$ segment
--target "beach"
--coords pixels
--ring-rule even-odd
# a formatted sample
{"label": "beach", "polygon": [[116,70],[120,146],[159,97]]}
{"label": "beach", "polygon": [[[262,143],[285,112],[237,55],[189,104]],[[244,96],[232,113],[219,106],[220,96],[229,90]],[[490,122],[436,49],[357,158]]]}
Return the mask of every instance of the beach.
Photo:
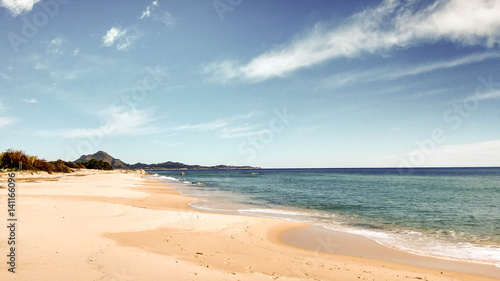
{"label": "beach", "polygon": [[[195,210],[188,205],[196,199],[180,195],[174,188],[140,174],[121,172],[80,171],[72,174],[17,174],[16,212],[17,212],[15,273],[8,272],[8,234],[6,229],[0,232],[0,252],[3,259],[0,274],[0,280],[500,280],[500,269],[487,265],[439,260],[400,252],[396,255],[394,250],[351,234],[327,232],[309,228],[303,224],[271,218],[202,212]],[[7,188],[0,190],[0,219],[7,223]],[[7,185],[8,176],[4,172],[0,178],[3,188]]]}

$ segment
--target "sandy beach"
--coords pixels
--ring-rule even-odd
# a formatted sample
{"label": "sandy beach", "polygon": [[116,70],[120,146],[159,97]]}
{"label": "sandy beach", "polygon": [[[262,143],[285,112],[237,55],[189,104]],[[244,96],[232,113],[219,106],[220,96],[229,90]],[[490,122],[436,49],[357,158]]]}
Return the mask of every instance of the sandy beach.
{"label": "sandy beach", "polygon": [[[72,174],[17,174],[17,197],[16,258],[15,273],[8,272],[8,228],[0,231],[1,280],[500,280],[500,269],[492,266],[447,261],[412,255],[384,247],[366,238],[308,228],[304,225],[275,219],[200,212],[189,207],[189,203],[195,200],[178,194],[173,188],[139,174],[123,173],[119,171],[109,172],[80,171]],[[7,223],[7,173],[0,176],[0,219]]]}

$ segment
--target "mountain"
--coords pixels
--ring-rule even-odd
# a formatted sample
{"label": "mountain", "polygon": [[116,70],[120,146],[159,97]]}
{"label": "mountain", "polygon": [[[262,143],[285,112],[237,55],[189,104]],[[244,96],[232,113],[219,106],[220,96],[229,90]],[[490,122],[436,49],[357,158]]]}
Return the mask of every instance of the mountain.
{"label": "mountain", "polygon": [[115,169],[128,169],[129,165],[125,163],[119,159],[117,159],[111,156],[107,153],[103,151],[98,151],[97,153],[93,154],[86,155],[82,155],[80,158],[73,162],[86,162],[92,159],[101,160],[109,163]]}
{"label": "mountain", "polygon": [[259,167],[243,166],[232,166],[222,165],[212,166],[190,165],[178,162],[167,161],[167,162],[152,164],[139,163],[133,164],[129,164],[122,161],[111,156],[107,153],[103,151],[98,151],[97,153],[89,155],[83,155],[78,159],[74,162],[85,162],[91,159],[101,160],[107,162],[111,164],[113,168],[118,169],[130,169],[159,170],[182,169],[243,169],[260,169]]}

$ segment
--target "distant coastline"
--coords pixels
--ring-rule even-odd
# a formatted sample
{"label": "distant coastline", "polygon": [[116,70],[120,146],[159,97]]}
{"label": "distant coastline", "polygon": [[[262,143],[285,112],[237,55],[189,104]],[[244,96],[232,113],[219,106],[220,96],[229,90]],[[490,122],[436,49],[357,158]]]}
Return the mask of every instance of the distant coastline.
{"label": "distant coastline", "polygon": [[260,167],[244,166],[218,165],[213,166],[191,165],[178,162],[167,161],[167,162],[151,164],[140,163],[130,164],[124,162],[119,159],[115,158],[103,151],[99,151],[93,154],[83,155],[74,161],[64,161],[60,159],[56,161],[49,161],[27,154],[21,150],[8,149],[4,152],[0,152],[0,172],[3,168],[8,171],[20,171],[24,170],[37,171],[45,171],[49,173],[57,172],[66,173],[71,173],[79,169],[88,169],[111,170],[115,169],[132,170],[223,170],[250,170],[261,169]]}
{"label": "distant coastline", "polygon": [[96,153],[87,155],[83,155],[78,159],[74,162],[85,162],[91,159],[101,160],[110,163],[114,169],[130,169],[135,170],[139,169],[148,170],[206,170],[215,169],[219,170],[230,169],[261,169],[260,167],[244,166],[218,165],[213,166],[191,165],[186,164],[178,162],[167,161],[167,162],[151,164],[140,163],[130,164],[124,162],[119,159],[113,157],[107,153],[103,151],[99,151]]}

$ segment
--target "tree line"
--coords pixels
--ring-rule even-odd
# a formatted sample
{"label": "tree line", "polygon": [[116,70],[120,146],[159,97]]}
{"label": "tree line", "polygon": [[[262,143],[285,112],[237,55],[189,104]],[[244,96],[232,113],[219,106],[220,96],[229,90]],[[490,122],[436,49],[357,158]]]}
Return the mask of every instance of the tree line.
{"label": "tree line", "polygon": [[58,172],[65,173],[70,173],[74,171],[74,169],[88,169],[109,170],[113,170],[113,167],[107,162],[100,160],[92,159],[85,162],[75,162],[59,160],[55,161],[47,161],[36,156],[32,156],[25,153],[24,151],[10,149],[0,154],[0,168],[3,170],[15,171],[20,170],[43,171],[50,173]]}

